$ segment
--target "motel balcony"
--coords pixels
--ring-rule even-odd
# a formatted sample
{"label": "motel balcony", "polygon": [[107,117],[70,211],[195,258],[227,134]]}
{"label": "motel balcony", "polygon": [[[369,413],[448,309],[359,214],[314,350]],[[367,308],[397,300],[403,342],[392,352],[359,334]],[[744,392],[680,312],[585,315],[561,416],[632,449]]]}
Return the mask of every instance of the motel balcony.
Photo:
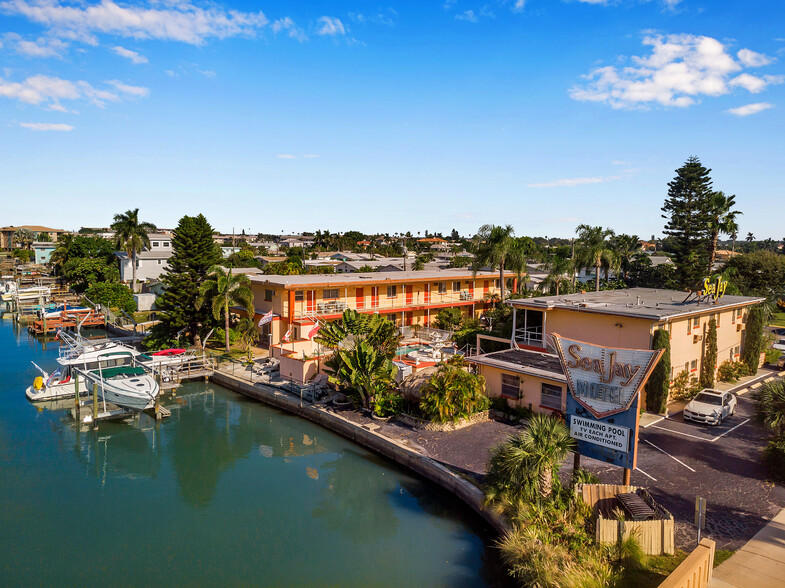
{"label": "motel balcony", "polygon": [[[453,306],[467,306],[489,303],[481,289],[466,290],[441,294],[433,292],[429,293],[420,291],[411,293],[401,292],[395,297],[388,298],[381,288],[378,296],[366,295],[362,298],[347,296],[331,300],[295,301],[294,306],[294,319],[311,319],[315,314],[324,317],[336,317],[343,313],[347,308],[365,312],[389,313],[416,310],[438,309]],[[289,301],[283,301],[283,315],[287,316],[289,312]]]}

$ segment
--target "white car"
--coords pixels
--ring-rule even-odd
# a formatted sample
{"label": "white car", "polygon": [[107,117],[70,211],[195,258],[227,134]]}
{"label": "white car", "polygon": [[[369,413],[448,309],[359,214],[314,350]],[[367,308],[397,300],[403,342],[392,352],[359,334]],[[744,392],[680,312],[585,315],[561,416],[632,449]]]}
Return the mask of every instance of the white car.
{"label": "white car", "polygon": [[773,348],[778,350],[785,351],[785,338],[781,339],[780,338],[777,342],[772,345]]}
{"label": "white car", "polygon": [[727,417],[735,414],[737,406],[737,399],[732,393],[710,389],[704,389],[696,395],[684,409],[683,414],[684,419],[711,425],[718,425]]}

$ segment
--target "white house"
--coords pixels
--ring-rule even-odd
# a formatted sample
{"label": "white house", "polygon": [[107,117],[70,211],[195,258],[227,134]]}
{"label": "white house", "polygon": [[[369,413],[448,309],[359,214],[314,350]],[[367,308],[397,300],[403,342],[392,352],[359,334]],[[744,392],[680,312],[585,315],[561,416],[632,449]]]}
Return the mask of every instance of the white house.
{"label": "white house", "polygon": [[[148,235],[151,246],[137,254],[136,265],[136,277],[138,282],[143,282],[151,280],[157,280],[168,266],[168,260],[173,253],[171,235],[166,233],[157,233]],[[125,251],[119,251],[114,254],[120,259],[120,281],[130,284],[133,280],[132,263],[131,257]]]}

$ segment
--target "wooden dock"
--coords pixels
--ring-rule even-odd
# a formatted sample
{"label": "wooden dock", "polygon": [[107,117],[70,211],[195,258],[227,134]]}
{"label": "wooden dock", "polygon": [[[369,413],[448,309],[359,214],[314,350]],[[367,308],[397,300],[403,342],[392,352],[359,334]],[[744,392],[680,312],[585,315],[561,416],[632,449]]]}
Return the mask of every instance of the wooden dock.
{"label": "wooden dock", "polygon": [[[109,402],[104,403],[100,398],[97,403],[95,422],[107,420],[121,420],[135,415],[137,411],[123,407],[117,405]],[[78,413],[76,408],[71,409],[72,417],[81,424],[86,425],[94,424],[93,411],[93,400],[87,400],[79,404],[80,406]],[[162,419],[171,416],[171,410],[159,405],[158,410]],[[154,408],[150,408],[143,411],[156,419]]]}
{"label": "wooden dock", "polygon": [[66,330],[75,329],[81,324],[82,327],[104,327],[106,320],[104,315],[92,309],[88,311],[80,310],[66,310],[62,312],[60,317],[44,319],[40,318],[35,319],[28,327],[29,331],[36,335],[55,333],[59,330]]}

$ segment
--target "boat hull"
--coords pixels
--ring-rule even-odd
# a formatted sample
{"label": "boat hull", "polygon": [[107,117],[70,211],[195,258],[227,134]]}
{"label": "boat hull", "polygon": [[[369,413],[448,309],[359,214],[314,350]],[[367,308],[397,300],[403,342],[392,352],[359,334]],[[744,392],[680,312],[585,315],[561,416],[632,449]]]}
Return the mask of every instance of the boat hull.
{"label": "boat hull", "polygon": [[91,385],[97,387],[98,395],[108,402],[130,409],[140,411],[153,407],[155,399],[160,391],[158,383],[149,375],[135,376],[129,378],[111,379],[89,378]]}
{"label": "boat hull", "polygon": [[[27,399],[32,402],[45,401],[72,398],[76,395],[76,383],[72,376],[71,381],[61,384],[54,384],[37,389],[32,385],[27,388],[25,392]],[[80,395],[86,395],[88,391],[83,377],[79,376],[79,385]]]}

